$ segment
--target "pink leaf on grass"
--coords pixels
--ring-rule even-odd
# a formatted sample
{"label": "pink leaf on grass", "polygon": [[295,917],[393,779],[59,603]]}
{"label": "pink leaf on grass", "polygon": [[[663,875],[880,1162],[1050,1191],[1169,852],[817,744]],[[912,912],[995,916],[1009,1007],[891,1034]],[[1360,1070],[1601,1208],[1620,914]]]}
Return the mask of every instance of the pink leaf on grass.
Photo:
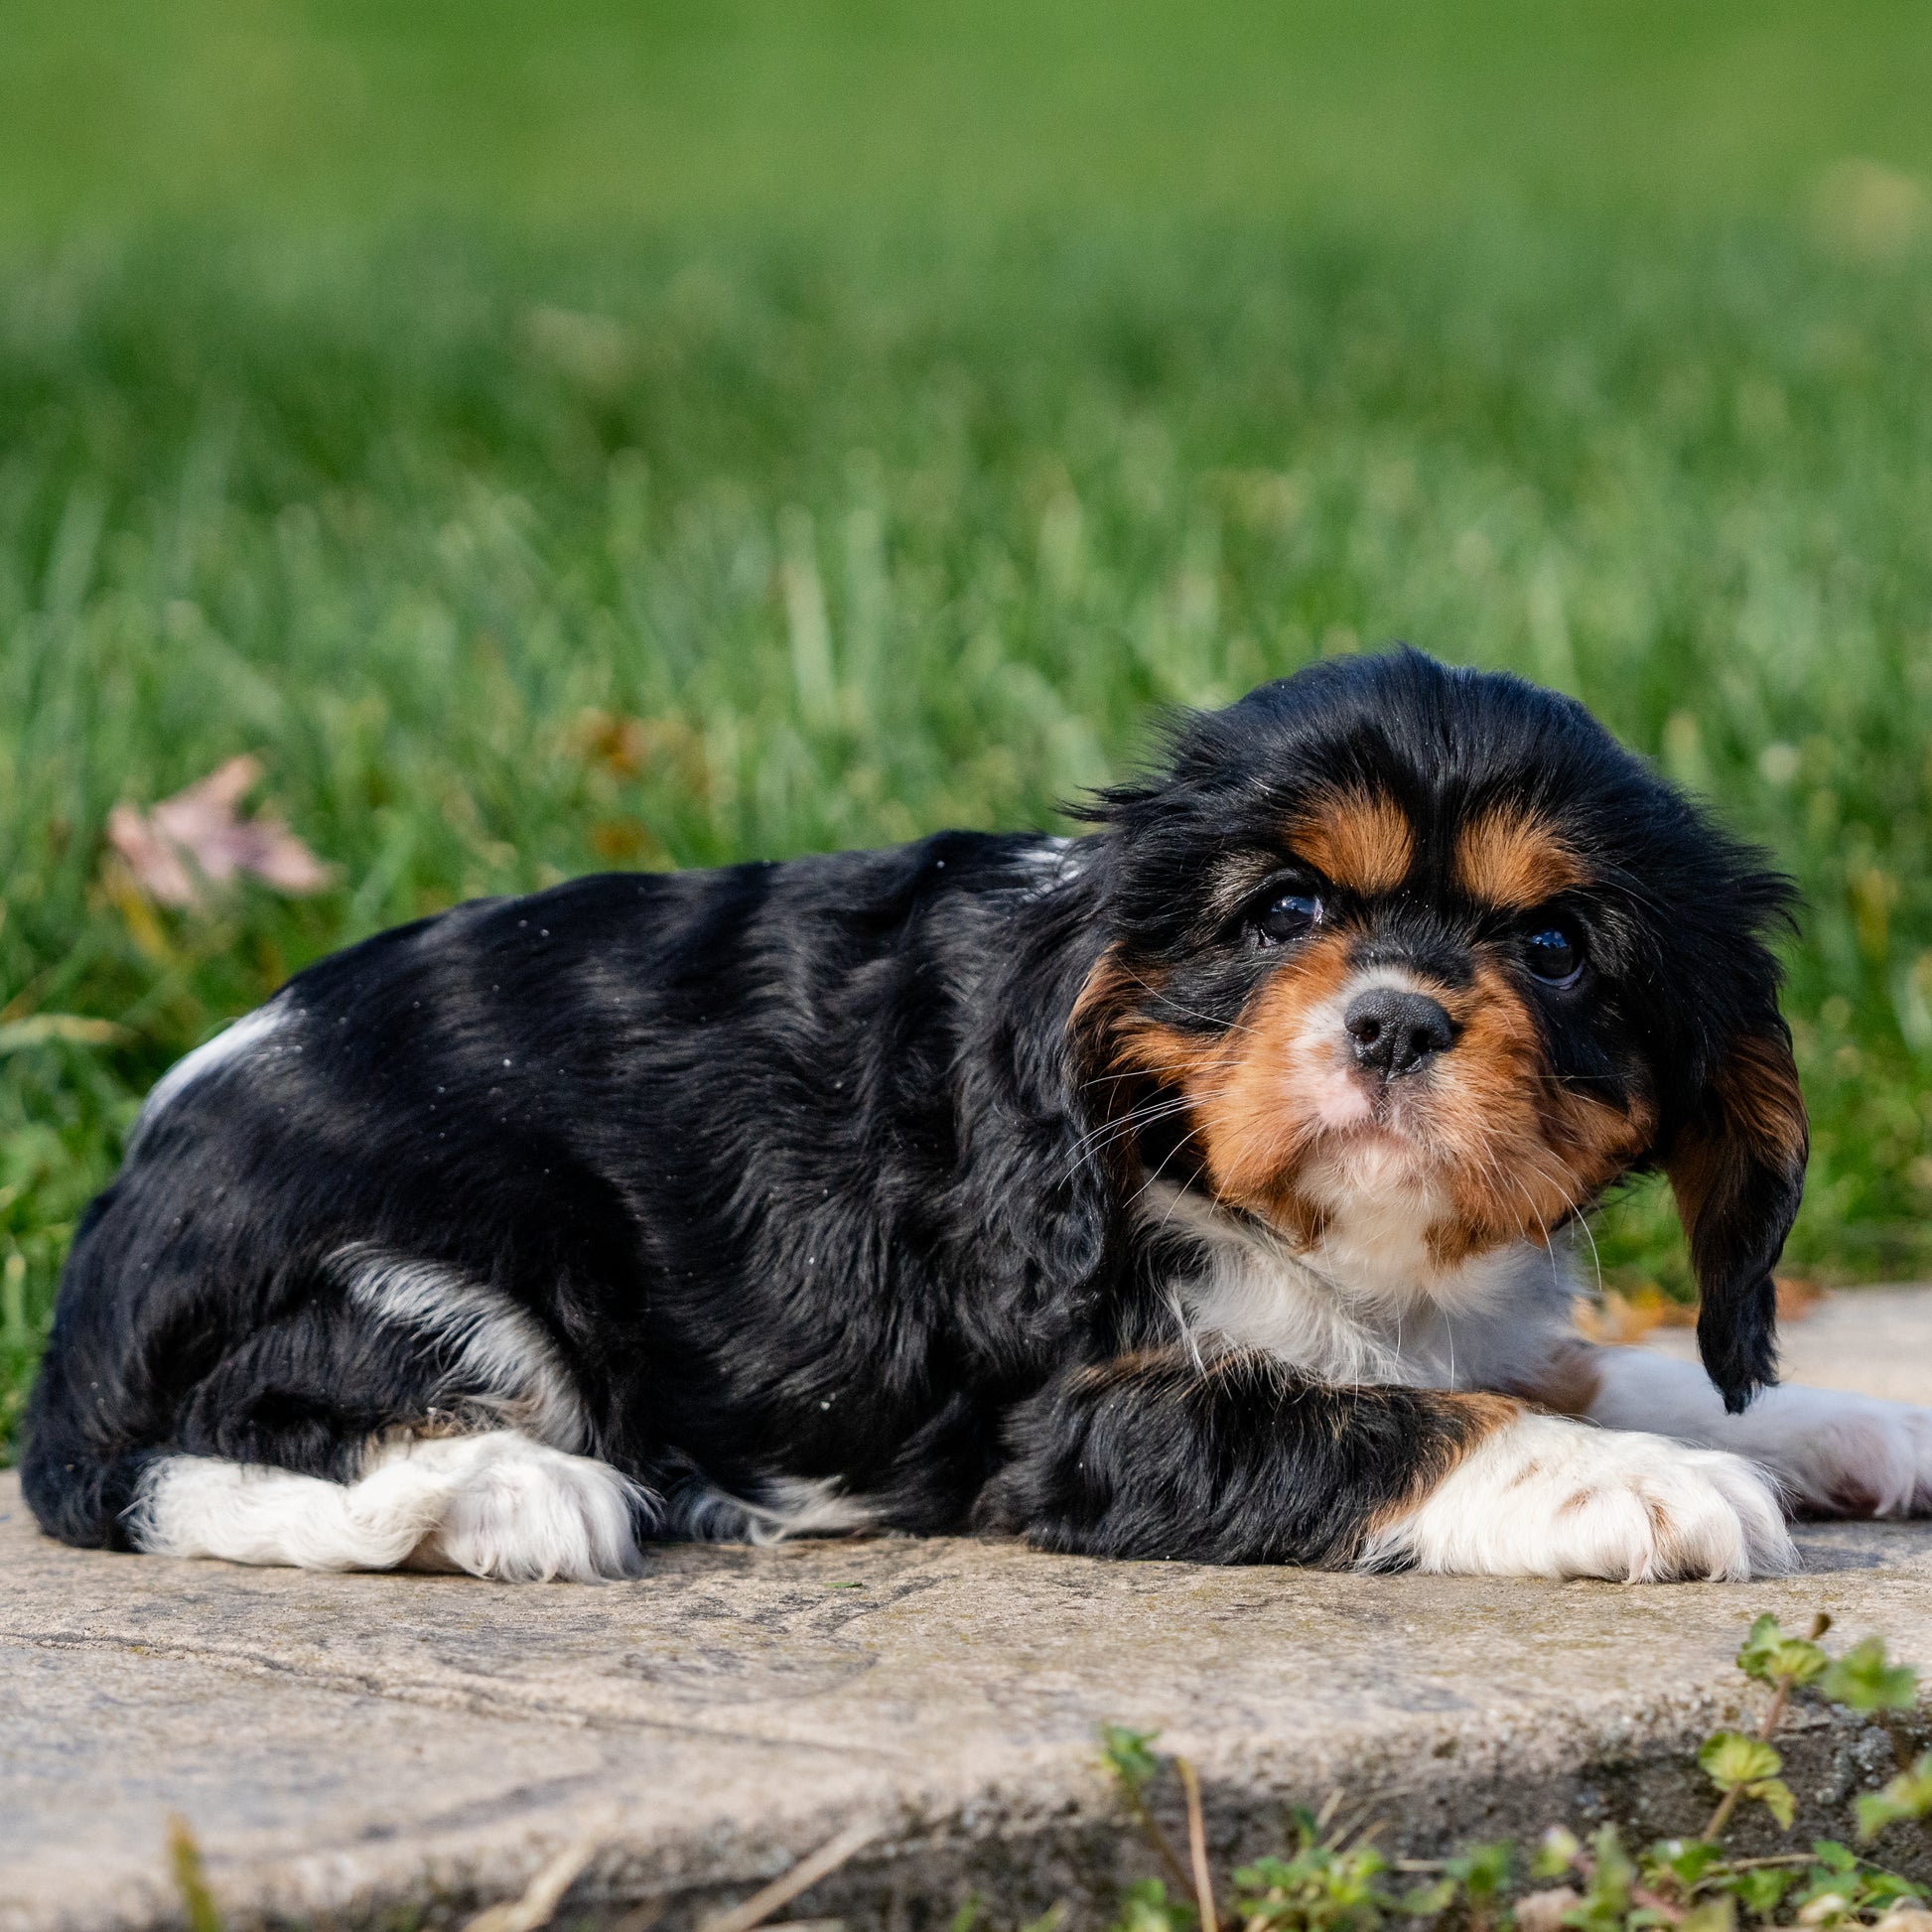
{"label": "pink leaf on grass", "polygon": [[307,896],[330,886],[334,873],[279,819],[265,814],[247,820],[236,815],[241,799],[262,775],[260,760],[245,754],[226,760],[211,773],[143,813],[125,802],[114,807],[107,820],[107,837],[142,893],[159,904],[206,909],[212,892],[245,874],[287,896]]}

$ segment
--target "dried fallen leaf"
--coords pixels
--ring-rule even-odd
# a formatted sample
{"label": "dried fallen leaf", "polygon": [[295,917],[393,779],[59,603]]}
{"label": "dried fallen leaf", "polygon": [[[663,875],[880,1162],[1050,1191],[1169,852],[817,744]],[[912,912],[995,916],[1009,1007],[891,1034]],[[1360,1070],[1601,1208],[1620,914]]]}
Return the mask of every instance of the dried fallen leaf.
{"label": "dried fallen leaf", "polygon": [[1588,1339],[1601,1345],[1626,1345],[1638,1342],[1654,1328],[1671,1323],[1672,1307],[1654,1286],[1645,1286],[1626,1295],[1615,1290],[1605,1290],[1599,1303],[1580,1297],[1573,1307],[1576,1326]]}
{"label": "dried fallen leaf", "polygon": [[1777,1276],[1774,1280],[1777,1314],[1780,1322],[1804,1320],[1828,1298],[1829,1291],[1815,1282]]}
{"label": "dried fallen leaf", "polygon": [[206,910],[216,891],[242,875],[252,876],[286,896],[307,896],[327,889],[335,874],[278,818],[265,814],[247,820],[236,814],[240,801],[262,774],[259,759],[245,755],[226,760],[211,773],[143,813],[125,802],[114,807],[107,820],[107,836],[138,890],[157,904]]}
{"label": "dried fallen leaf", "polygon": [[[1573,1323],[1586,1338],[1600,1345],[1629,1345],[1642,1341],[1655,1327],[1694,1328],[1698,1317],[1698,1306],[1671,1301],[1653,1284],[1644,1284],[1625,1293],[1606,1289],[1599,1300],[1579,1296],[1573,1303]],[[1827,1299],[1830,1292],[1814,1282],[1774,1277],[1778,1319],[1784,1323],[1804,1320]]]}
{"label": "dried fallen leaf", "polygon": [[649,748],[644,722],[631,716],[591,708],[580,713],[572,733],[575,749],[586,761],[597,763],[616,776],[625,778],[635,775],[645,761]]}
{"label": "dried fallen leaf", "polygon": [[676,715],[647,719],[591,707],[579,713],[568,734],[568,750],[582,761],[621,781],[632,778],[646,771],[672,779],[691,795],[708,796],[711,778],[704,737]]}
{"label": "dried fallen leaf", "polygon": [[1893,1900],[1873,1928],[1873,1932],[1932,1932],[1932,1910],[1921,1900],[1909,1897]]}
{"label": "dried fallen leaf", "polygon": [[650,829],[637,819],[625,817],[596,821],[589,829],[588,840],[594,852],[602,859],[620,867],[638,867],[654,870],[668,870],[671,864],[668,853]]}
{"label": "dried fallen leaf", "polygon": [[1561,1886],[1529,1893],[1516,1902],[1513,1913],[1518,1932],[1559,1932],[1565,1917],[1582,1903],[1580,1894],[1572,1887]]}

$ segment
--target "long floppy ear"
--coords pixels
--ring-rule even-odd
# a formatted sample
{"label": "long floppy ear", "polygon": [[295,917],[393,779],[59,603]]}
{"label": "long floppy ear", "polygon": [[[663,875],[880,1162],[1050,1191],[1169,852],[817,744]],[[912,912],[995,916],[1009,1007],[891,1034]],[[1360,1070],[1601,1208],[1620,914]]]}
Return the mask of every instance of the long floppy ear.
{"label": "long floppy ear", "polygon": [[1771,1274],[1801,1202],[1809,1132],[1787,1028],[1774,1014],[1761,1029],[1732,1037],[1713,1071],[1699,1106],[1680,1131],[1665,1163],[1702,1295],[1697,1334],[1703,1363],[1730,1413],[1741,1412],[1758,1389],[1776,1381],[1776,1307]]}

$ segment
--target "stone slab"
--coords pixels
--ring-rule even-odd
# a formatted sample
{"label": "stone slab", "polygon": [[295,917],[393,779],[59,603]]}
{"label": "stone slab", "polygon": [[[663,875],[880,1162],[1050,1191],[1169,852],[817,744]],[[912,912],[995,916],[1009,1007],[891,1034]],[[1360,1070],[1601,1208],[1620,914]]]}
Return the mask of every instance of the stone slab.
{"label": "stone slab", "polygon": [[[1747,1619],[1766,1608],[1795,1623],[1824,1607],[1850,1632],[1883,1629],[1899,1654],[1932,1661],[1932,1525],[1808,1528],[1805,1576],[1762,1585],[1638,1587],[1100,1563],[1038,1555],[1007,1542],[884,1540],[656,1551],[642,1580],[602,1588],[501,1587],[467,1579],[314,1575],[72,1552],[38,1537],[9,1474],[0,1483],[0,1929],[156,1928],[179,1919],[163,1857],[169,1816],[192,1823],[229,1923],[384,1924],[404,1907],[442,1923],[518,1889],[546,1857],[589,1834],[603,1845],[564,1914],[607,1924],[637,1901],[667,1901],[666,1932],[761,1882],[856,1819],[877,1827],[874,1843],[793,1909],[918,1932],[978,1887],[1003,1926],[1062,1898],[1088,1923],[1117,1880],[1143,1868],[1094,1761],[1097,1726],[1108,1720],[1155,1729],[1201,1768],[1218,1854],[1245,1857],[1278,1841],[1282,1808],[1343,1790],[1398,1851],[1632,1808],[1660,1830],[1692,1828],[1705,1797],[1683,1767],[1687,1745],[1751,1701],[1729,1661]],[[1810,1829],[1840,1829],[1856,1773],[1888,1755],[1884,1739],[1807,1712],[1789,1755]],[[1889,1377],[1908,1338],[1923,1365],[1932,1302],[1844,1298],[1791,1330],[1790,1362],[1856,1358],[1861,1305]]]}

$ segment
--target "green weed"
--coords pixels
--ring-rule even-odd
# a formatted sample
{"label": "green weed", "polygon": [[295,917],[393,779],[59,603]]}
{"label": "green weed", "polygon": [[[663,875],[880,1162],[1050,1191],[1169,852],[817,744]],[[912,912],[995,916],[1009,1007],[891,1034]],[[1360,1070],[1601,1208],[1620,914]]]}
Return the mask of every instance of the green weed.
{"label": "green weed", "polygon": [[[1820,1614],[1807,1637],[1789,1636],[1768,1613],[1753,1622],[1736,1661],[1743,1673],[1771,1687],[1770,1701],[1754,1734],[1717,1731],[1698,1750],[1698,1763],[1717,1794],[1716,1810],[1697,1838],[1661,1840],[1632,1853],[1617,1822],[1603,1825],[1585,1843],[1564,1826],[1552,1826],[1529,1853],[1510,1843],[1472,1845],[1442,1862],[1390,1861],[1373,1843],[1375,1831],[1331,1827],[1339,1794],[1319,1813],[1293,1812],[1286,1855],[1263,1858],[1232,1872],[1223,1909],[1206,1874],[1205,1832],[1191,1774],[1154,1752],[1154,1734],[1109,1725],[1102,1730],[1102,1760],[1134,1824],[1170,1870],[1180,1863],[1153,1812],[1149,1792],[1172,1763],[1188,1795],[1189,1858],[1201,1868],[1197,1905],[1171,1898],[1163,1881],[1149,1877],[1126,1888],[1114,1932],[1195,1932],[1211,1924],[1230,1932],[1374,1932],[1393,1921],[1419,1928],[1446,1923],[1469,1932],[1645,1932],[1668,1926],[1687,1932],[1733,1932],[1741,1919],[1764,1926],[1841,1927],[1883,1924],[1892,1932],[1926,1924],[1925,1888],[1881,1867],[1838,1840],[1816,1840],[1806,1852],[1744,1859],[1726,1851],[1724,1836],[1740,1800],[1757,1802],[1787,1831],[1796,1811],[1773,1739],[1793,1695],[1811,1687],[1821,1699],[1866,1716],[1908,1710],[1916,1701],[1917,1673],[1887,1660],[1881,1639],[1868,1637],[1835,1660],[1820,1646],[1831,1620]],[[1892,1825],[1932,1818],[1932,1752],[1857,1803],[1862,1841],[1870,1841]],[[1396,1871],[1428,1876],[1403,1892],[1391,1888]]]}

